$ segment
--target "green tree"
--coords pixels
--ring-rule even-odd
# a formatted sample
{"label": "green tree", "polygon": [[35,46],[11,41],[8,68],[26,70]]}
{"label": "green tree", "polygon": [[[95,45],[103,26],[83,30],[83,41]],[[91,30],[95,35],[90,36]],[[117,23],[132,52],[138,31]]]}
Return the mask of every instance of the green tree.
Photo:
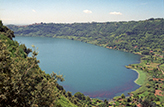
{"label": "green tree", "polygon": [[[57,82],[58,80],[62,81],[65,79],[60,75],[55,74],[57,73],[52,73],[51,76],[47,76],[40,68],[38,65],[39,61],[36,58],[36,57],[38,53],[35,51],[32,52],[32,57],[27,57],[27,53],[29,52],[26,47],[24,45],[20,45],[16,42],[12,40],[12,32],[8,31],[6,27],[0,25],[0,29],[4,32],[0,32],[0,106],[3,107],[19,107],[23,106],[27,107],[34,106],[55,106],[59,97],[59,94],[57,89],[56,88]],[[27,50],[28,52],[24,52]]]}
{"label": "green tree", "polygon": [[108,105],[108,102],[106,98],[104,101],[105,106],[106,105]]}
{"label": "green tree", "polygon": [[[10,53],[7,49],[7,45],[1,41],[0,42],[0,54],[1,52],[0,61],[0,82],[1,80],[0,87],[0,106],[32,106],[30,105],[46,106],[55,105],[58,98],[58,93],[55,87],[57,83],[57,79],[58,80],[64,81],[63,80],[62,76],[53,73],[49,79],[45,78],[45,73],[41,71],[38,65],[38,60],[37,62],[35,53],[37,52],[33,52],[33,57],[29,57],[25,58],[21,57],[18,53],[16,56],[18,57],[10,57],[11,51]],[[14,53],[17,53],[17,49],[16,52]]]}
{"label": "green tree", "polygon": [[121,94],[121,98],[125,98],[125,95],[123,94]]}
{"label": "green tree", "polygon": [[151,100],[146,99],[141,103],[142,105],[142,107],[156,107],[156,103],[149,101]]}
{"label": "green tree", "polygon": [[73,95],[76,97],[80,100],[85,100],[85,98],[84,94],[83,94],[79,92],[78,92]]}

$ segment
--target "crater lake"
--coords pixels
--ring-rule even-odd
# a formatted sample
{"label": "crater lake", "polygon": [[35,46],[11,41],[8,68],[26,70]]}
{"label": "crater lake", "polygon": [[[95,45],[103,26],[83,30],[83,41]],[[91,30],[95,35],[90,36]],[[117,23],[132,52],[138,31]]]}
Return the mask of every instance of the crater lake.
{"label": "crater lake", "polygon": [[73,93],[80,92],[93,98],[105,99],[109,99],[122,94],[129,95],[127,93],[135,90],[141,86],[134,83],[138,76],[137,72],[126,68],[125,65],[133,64],[140,62],[140,56],[130,53],[120,51],[116,50],[113,50],[90,44],[84,43],[83,42],[64,39],[51,38],[43,37],[14,37],[19,43],[24,44],[29,48],[32,48],[31,44],[38,48],[39,55],[38,53],[37,59],[40,60],[39,66],[45,71],[45,73],[51,74],[53,70],[56,74],[63,74],[65,81],[63,82],[57,82],[63,86],[66,91],[69,91]]}

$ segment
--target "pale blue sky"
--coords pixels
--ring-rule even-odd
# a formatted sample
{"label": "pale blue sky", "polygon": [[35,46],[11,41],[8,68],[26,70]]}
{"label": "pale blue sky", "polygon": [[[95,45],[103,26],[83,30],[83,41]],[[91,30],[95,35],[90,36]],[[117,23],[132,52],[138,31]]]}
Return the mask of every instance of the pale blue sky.
{"label": "pale blue sky", "polygon": [[164,18],[164,1],[162,0],[0,0],[0,18],[3,22],[5,24],[28,24],[44,22],[49,23],[49,22],[58,23],[65,23],[84,22],[101,22],[114,21],[118,21],[145,20],[151,18]]}

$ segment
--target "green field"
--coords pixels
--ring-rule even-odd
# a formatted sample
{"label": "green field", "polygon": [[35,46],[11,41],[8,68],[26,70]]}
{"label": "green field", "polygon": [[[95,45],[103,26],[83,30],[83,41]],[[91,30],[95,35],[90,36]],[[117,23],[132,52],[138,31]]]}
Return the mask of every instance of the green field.
{"label": "green field", "polygon": [[138,77],[134,82],[139,85],[141,86],[145,81],[147,77],[147,73],[141,70],[132,69],[134,70],[138,73]]}

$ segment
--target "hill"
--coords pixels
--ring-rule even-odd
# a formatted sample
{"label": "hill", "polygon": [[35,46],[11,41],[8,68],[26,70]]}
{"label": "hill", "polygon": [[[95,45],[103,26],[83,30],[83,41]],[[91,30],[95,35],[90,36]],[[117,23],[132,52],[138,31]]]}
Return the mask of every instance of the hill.
{"label": "hill", "polygon": [[43,36],[47,37],[64,38],[68,39],[77,40],[109,48],[114,49],[123,50],[129,52],[139,52],[143,51],[143,54],[147,52],[144,52],[149,50],[154,51],[160,51],[164,50],[164,19],[159,19],[161,18],[155,19],[152,18],[147,20],[141,21],[118,22],[113,22],[99,23],[95,22],[89,23],[81,23],[65,24],[45,23],[38,23],[30,25],[25,26],[21,26],[9,25],[7,27],[14,31],[15,35],[18,36]]}
{"label": "hill", "polygon": [[[83,94],[78,93],[73,96],[67,91],[67,99],[75,104],[81,104],[81,106],[86,104],[92,106],[96,106],[94,105],[101,106],[109,105],[124,106],[137,106],[141,105],[144,107],[152,106],[150,107],[160,106],[164,106],[164,67],[164,59],[163,55],[164,51],[164,19],[159,18],[155,19],[152,18],[147,20],[141,21],[117,22],[113,22],[99,23],[95,22],[91,23],[80,23],[66,24],[44,23],[35,24],[24,26],[7,25],[9,28],[14,31],[16,36],[42,36],[68,39],[77,40],[105,47],[111,49],[115,49],[142,55],[141,62],[140,64],[131,64],[125,67],[132,69],[134,69],[141,73],[140,78],[138,83],[142,86],[135,91],[130,93],[129,92],[130,96],[126,98],[124,95],[119,96],[113,98],[114,101],[108,101],[106,100],[103,102],[97,99],[89,100],[90,98],[86,97],[82,97]],[[78,100],[76,97],[74,96],[78,96]],[[141,76],[144,74],[144,77]]]}
{"label": "hill", "polygon": [[[64,79],[62,75],[58,75],[55,73],[50,74],[52,75],[47,74],[46,75],[44,71],[42,71],[38,65],[39,61],[36,59],[37,51],[32,51],[31,49],[27,49],[25,45],[24,44],[20,44],[16,41],[11,40],[14,36],[14,32],[9,29],[5,26],[4,27],[1,21],[0,22],[0,106],[3,107],[11,107],[9,106],[16,107],[24,107],[29,106],[35,107],[42,106],[52,106],[56,107],[65,106],[71,107],[76,106],[75,104],[71,103],[68,98],[64,97],[68,95],[61,94],[65,91],[60,90],[61,86],[59,86],[57,82],[58,80],[63,81]],[[28,57],[28,53],[32,52],[32,57]]]}

